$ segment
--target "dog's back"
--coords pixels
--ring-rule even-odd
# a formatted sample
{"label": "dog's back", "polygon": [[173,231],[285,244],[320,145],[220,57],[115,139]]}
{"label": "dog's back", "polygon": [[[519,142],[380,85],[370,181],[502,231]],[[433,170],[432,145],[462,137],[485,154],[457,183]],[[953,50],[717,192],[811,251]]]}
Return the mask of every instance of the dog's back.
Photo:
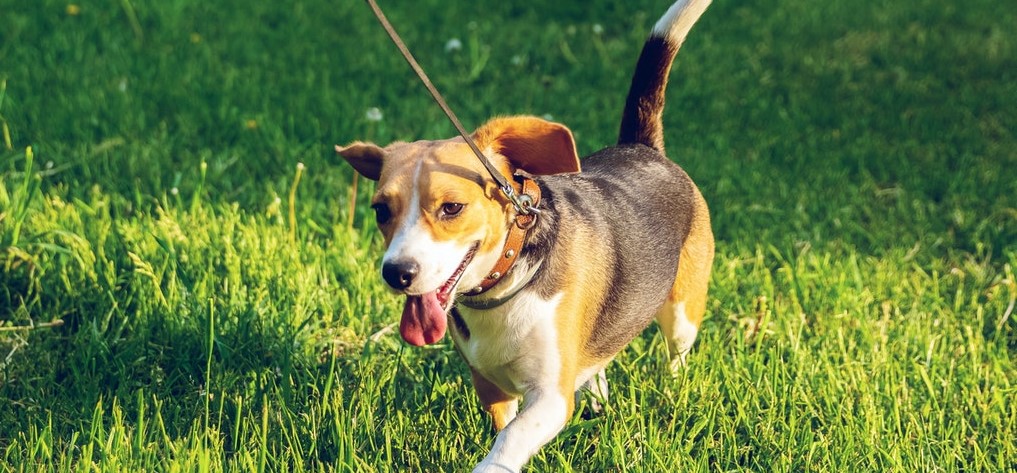
{"label": "dog's back", "polygon": [[[590,332],[586,339],[587,356],[596,359],[612,357],[651,322],[656,312],[665,302],[675,279],[681,248],[691,228],[691,215],[695,212],[693,183],[680,168],[651,147],[639,144],[608,147],[584,159],[584,170],[581,174],[548,176],[542,179],[548,204],[557,219],[544,222],[536,236],[545,231],[556,236],[552,244],[571,247],[574,251],[548,251],[553,267],[564,267],[589,264],[599,269],[599,287],[585,287],[591,297],[601,300],[585,322]],[[535,281],[539,287],[563,287],[551,281]],[[545,272],[550,277],[561,272]]]}
{"label": "dog's back", "polygon": [[[583,324],[590,330],[585,339],[586,356],[596,360],[613,356],[657,316],[665,332],[685,331],[680,340],[669,344],[673,355],[680,358],[689,350],[705,306],[705,285],[713,255],[713,242],[706,203],[686,172],[664,155],[662,116],[668,75],[676,53],[696,18],[704,11],[709,1],[676,2],[655,26],[640,55],[624,109],[618,143],[583,159],[583,173],[540,177],[554,221],[542,223],[533,241],[570,246],[571,251],[547,251],[548,255],[563,261],[552,261],[550,266],[563,268],[579,264],[592,264],[605,272],[592,280],[602,283],[600,288],[586,287],[591,297],[599,300],[594,314]],[[691,251],[698,254],[689,257],[684,271],[680,270],[680,256]],[[561,281],[536,281],[540,287],[559,288]],[[543,277],[563,279],[547,271]],[[674,333],[664,333],[669,340],[676,338]],[[541,233],[555,238],[540,238]],[[687,245],[691,235],[694,245]]]}

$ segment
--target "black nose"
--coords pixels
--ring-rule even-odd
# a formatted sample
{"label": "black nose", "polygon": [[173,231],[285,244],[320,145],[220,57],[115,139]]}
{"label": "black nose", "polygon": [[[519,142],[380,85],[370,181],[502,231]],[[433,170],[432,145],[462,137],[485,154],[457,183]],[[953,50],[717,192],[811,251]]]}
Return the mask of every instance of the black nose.
{"label": "black nose", "polygon": [[399,290],[405,289],[412,284],[414,278],[417,274],[419,270],[419,265],[414,261],[405,261],[401,262],[387,262],[383,264],[382,273],[384,280],[392,287]]}

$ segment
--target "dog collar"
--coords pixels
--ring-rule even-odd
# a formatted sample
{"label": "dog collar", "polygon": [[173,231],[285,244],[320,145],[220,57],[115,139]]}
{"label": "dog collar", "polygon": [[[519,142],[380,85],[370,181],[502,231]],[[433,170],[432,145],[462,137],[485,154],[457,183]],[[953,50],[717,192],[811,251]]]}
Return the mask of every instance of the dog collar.
{"label": "dog collar", "polygon": [[[486,292],[504,277],[513,266],[521,252],[527,231],[536,224],[537,212],[517,213],[513,223],[510,227],[506,241],[498,261],[479,286],[468,292],[468,296],[475,296]],[[540,188],[534,180],[521,176],[516,176],[521,182],[521,197],[528,198],[532,201],[532,208],[536,208],[541,198]]]}

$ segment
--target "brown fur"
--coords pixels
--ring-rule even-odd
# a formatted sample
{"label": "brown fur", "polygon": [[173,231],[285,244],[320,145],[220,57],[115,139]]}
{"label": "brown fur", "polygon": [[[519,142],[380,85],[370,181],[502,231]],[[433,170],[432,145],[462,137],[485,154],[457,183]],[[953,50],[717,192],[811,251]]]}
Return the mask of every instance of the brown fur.
{"label": "brown fur", "polygon": [[538,175],[579,172],[580,165],[572,133],[564,125],[526,116],[499,117],[488,121],[475,132],[473,137],[478,147],[482,150],[489,148],[494,152],[506,156],[516,169],[522,169],[531,174]]}
{"label": "brown fur", "polygon": [[702,321],[705,311],[708,285],[714,257],[714,241],[707,204],[697,189],[696,194],[696,209],[692,224],[692,228],[682,249],[676,279],[669,297],[669,302],[685,302],[689,321],[698,327]]}
{"label": "brown fur", "polygon": [[471,367],[471,375],[474,388],[483,407],[491,416],[493,426],[496,431],[502,430],[508,423],[511,419],[516,407],[517,398],[506,393],[497,386]]}

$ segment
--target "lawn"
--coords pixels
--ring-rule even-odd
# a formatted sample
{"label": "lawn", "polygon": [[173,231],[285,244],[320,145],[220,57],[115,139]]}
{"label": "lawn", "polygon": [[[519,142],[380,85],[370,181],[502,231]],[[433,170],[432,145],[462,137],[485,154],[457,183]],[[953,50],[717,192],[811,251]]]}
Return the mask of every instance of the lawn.
{"label": "lawn", "polygon": [[[469,373],[448,340],[423,350],[406,346],[395,329],[403,301],[386,291],[378,270],[383,245],[367,204],[372,189],[333,154],[334,143],[449,137],[454,131],[378,28],[364,2],[313,0],[276,2],[173,0],[0,0],[0,471],[463,471],[482,458],[494,437],[470,386]],[[690,35],[673,71],[665,118],[668,154],[697,181],[711,207],[717,250],[707,315],[686,371],[670,377],[662,338],[652,326],[608,367],[613,399],[600,416],[583,409],[530,463],[531,471],[1003,471],[1017,465],[1017,45],[1017,8],[1000,0],[890,2],[716,1]],[[669,4],[666,0],[560,2],[386,1],[380,3],[469,129],[498,114],[547,115],[572,127],[582,155],[613,143],[634,60],[651,25]]]}

